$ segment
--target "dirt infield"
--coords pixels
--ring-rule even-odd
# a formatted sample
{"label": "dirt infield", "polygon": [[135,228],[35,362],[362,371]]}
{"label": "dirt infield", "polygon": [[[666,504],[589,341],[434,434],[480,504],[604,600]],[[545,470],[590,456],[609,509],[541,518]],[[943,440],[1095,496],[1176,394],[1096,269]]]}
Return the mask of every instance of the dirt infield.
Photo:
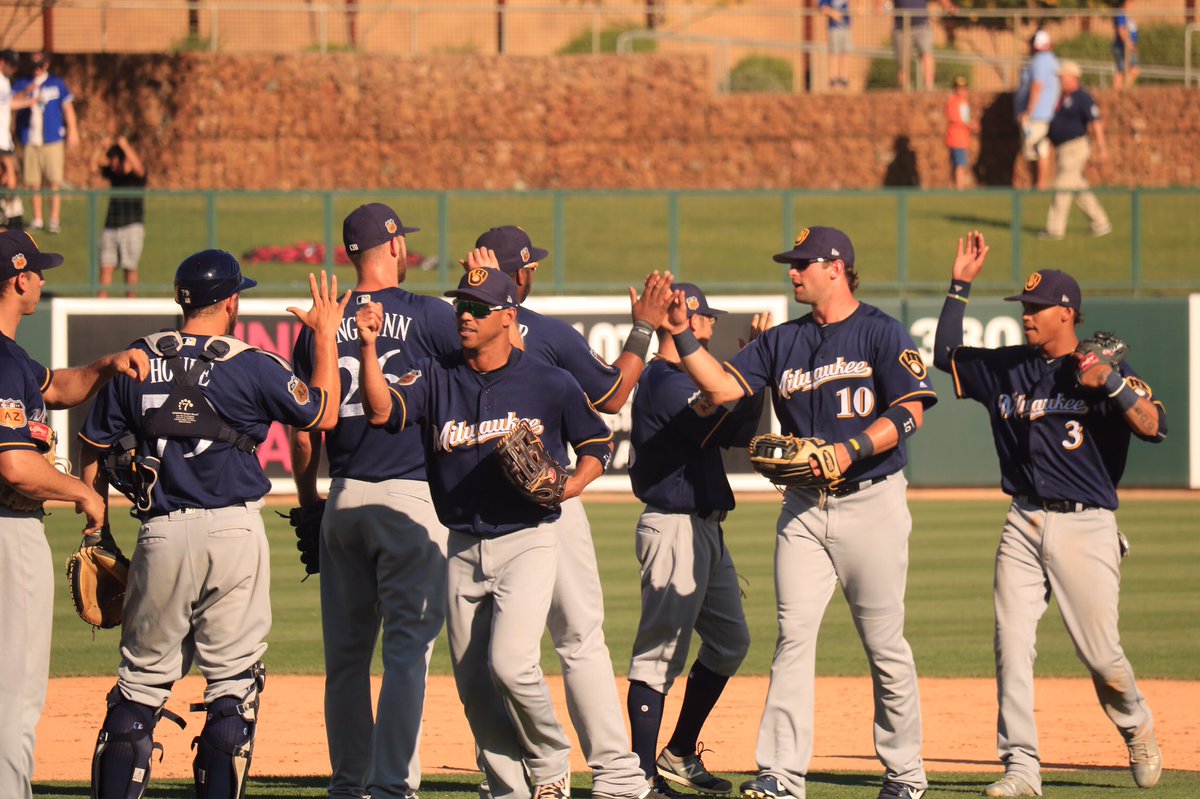
{"label": "dirt infield", "polygon": [[[995,771],[995,686],[991,679],[922,679],[920,684],[924,717],[924,754],[929,770],[939,772]],[[271,676],[264,694],[261,726],[252,769],[260,776],[307,776],[327,773],[327,755],[322,706],[322,676]],[[1096,702],[1090,681],[1079,679],[1048,679],[1037,681],[1037,712],[1045,768],[1126,767],[1127,752]],[[46,709],[38,729],[36,780],[87,780],[91,753],[105,711],[104,696],[113,683],[111,678],[60,678],[51,681]],[[817,686],[816,737],[812,771],[878,770],[871,737],[871,689],[867,678],[820,678]],[[715,771],[753,771],[756,730],[767,687],[767,677],[735,677],[703,731],[706,764]],[[1149,680],[1139,683],[1153,710],[1167,768],[1200,772],[1200,720],[1194,710],[1200,706],[1200,682]],[[421,752],[425,771],[474,773],[474,750],[451,677],[430,678]],[[183,713],[187,703],[202,697],[203,680],[195,675],[178,683],[169,707],[189,719],[186,732],[166,721],[160,724],[155,738],[165,746],[165,758],[153,768],[157,777],[188,777],[191,766],[190,742],[203,724],[200,714]],[[560,678],[548,678],[562,721],[567,719]],[[683,692],[681,688],[668,697],[665,719],[674,720]],[[571,767],[578,773],[587,770],[576,746]]]}

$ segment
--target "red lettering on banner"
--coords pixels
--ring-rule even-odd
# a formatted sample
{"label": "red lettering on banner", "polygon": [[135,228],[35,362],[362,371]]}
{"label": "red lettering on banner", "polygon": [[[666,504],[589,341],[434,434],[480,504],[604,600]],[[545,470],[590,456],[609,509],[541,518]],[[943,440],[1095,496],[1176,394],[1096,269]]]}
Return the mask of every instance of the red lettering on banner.
{"label": "red lettering on banner", "polygon": [[272,423],[269,429],[267,437],[257,450],[258,460],[265,471],[271,463],[277,463],[290,475],[292,471],[291,455],[288,437],[284,426],[278,423]]}
{"label": "red lettering on banner", "polygon": [[[236,325],[233,335],[250,345],[278,355],[290,361],[295,340],[302,324],[298,322],[285,320],[272,323],[266,323],[258,321],[239,321]],[[274,324],[274,338],[270,331],[269,324]]]}

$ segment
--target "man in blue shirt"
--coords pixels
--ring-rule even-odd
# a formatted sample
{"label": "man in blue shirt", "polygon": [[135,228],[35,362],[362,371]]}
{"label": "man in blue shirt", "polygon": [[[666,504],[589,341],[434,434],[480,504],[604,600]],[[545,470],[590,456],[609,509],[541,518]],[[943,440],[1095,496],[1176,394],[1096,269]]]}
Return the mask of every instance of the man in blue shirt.
{"label": "man in blue shirt", "polygon": [[[26,187],[35,190],[32,198],[33,218],[30,227],[34,230],[46,229],[51,233],[58,233],[60,229],[61,196],[56,192],[62,186],[64,165],[64,147],[74,147],[79,140],[73,103],[74,97],[64,81],[49,72],[49,61],[46,53],[39,51],[32,54],[33,77],[16,81],[13,86],[14,95],[30,95],[36,100],[35,104],[16,113],[17,132],[24,149],[24,171]],[[51,189],[50,214],[49,225],[44,224],[41,194],[36,191],[44,185]]]}
{"label": "man in blue shirt", "polygon": [[1106,236],[1113,230],[1108,216],[1093,193],[1089,189],[1084,173],[1091,150],[1088,137],[1089,130],[1095,139],[1097,159],[1103,162],[1108,156],[1099,107],[1089,93],[1080,85],[1081,69],[1077,61],[1065,60],[1061,63],[1060,72],[1062,91],[1060,101],[1050,124],[1048,138],[1055,148],[1056,172],[1054,186],[1056,193],[1047,218],[1046,230],[1038,234],[1040,238],[1062,239],[1065,235],[1071,204],[1073,198],[1090,221],[1093,237]]}
{"label": "man in blue shirt", "polygon": [[1051,50],[1052,46],[1050,35],[1045,30],[1038,30],[1030,40],[1031,58],[1021,75],[1020,83],[1014,97],[1014,113],[1022,134],[1022,154],[1036,174],[1034,180],[1037,189],[1044,190],[1050,187],[1050,170],[1046,163],[1050,155],[1049,126],[1060,96],[1060,84],[1058,76],[1059,64]]}

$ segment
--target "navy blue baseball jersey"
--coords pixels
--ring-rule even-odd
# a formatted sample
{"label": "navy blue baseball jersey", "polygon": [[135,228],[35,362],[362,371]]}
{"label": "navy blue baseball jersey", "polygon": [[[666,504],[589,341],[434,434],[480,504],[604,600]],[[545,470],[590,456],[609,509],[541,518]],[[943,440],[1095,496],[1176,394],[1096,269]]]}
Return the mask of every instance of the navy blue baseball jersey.
{"label": "navy blue baseball jersey", "polygon": [[642,371],[633,401],[631,439],[635,457],[629,473],[634,493],[639,500],[658,509],[671,512],[707,514],[715,510],[729,511],[735,507],[734,496],[729,484],[721,457],[721,447],[747,446],[756,431],[763,406],[763,395],[743,398],[732,411],[706,403],[693,381],[678,365],[662,359],[654,359]]}
{"label": "navy blue baseball jersey", "polygon": [[566,370],[572,375],[581,387],[592,405],[599,405],[606,401],[620,386],[622,379],[620,370],[606,363],[588,344],[585,338],[575,329],[561,320],[546,316],[521,306],[517,317],[524,343],[525,351],[546,362]]}
{"label": "navy blue baseball jersey", "polygon": [[[265,439],[272,421],[308,430],[321,419],[327,398],[323,390],[311,388],[294,374],[287,362],[272,354],[252,348],[225,361],[211,364],[198,380],[204,396],[230,427],[259,443]],[[186,508],[212,509],[257,500],[269,492],[270,484],[255,455],[227,443],[200,439],[156,439],[141,445],[140,451],[159,457],[162,462],[147,518]],[[121,374],[101,390],[79,435],[83,443],[103,451],[130,432],[144,442],[145,412],[160,407],[174,387],[169,362],[141,340],[131,345],[149,354],[150,374],[141,384]],[[210,336],[184,336],[180,356],[188,369],[203,352]]]}
{"label": "navy blue baseball jersey", "polygon": [[[379,303],[383,310],[383,326],[377,342],[380,366],[389,383],[395,383],[419,361],[432,356],[449,354],[462,349],[452,307],[439,298],[417,295],[395,287],[373,292],[354,292],[337,334],[338,362],[341,384],[341,394],[337,426],[325,434],[330,476],[375,482],[387,479],[426,480],[425,463],[419,433],[415,428],[402,430],[395,437],[372,427],[365,418],[359,386],[359,349],[355,313],[359,306],[371,302]],[[305,381],[312,377],[312,330],[303,327],[292,350],[295,373]]]}
{"label": "navy blue baseball jersey", "polygon": [[41,452],[47,450],[48,432],[45,427],[46,409],[42,395],[51,382],[52,372],[32,359],[15,341],[0,332],[0,451],[27,449]]}
{"label": "navy blue baseball jersey", "polygon": [[483,374],[469,368],[462,353],[424,360],[392,387],[393,412],[385,427],[393,432],[411,425],[421,428],[432,498],[441,523],[451,530],[490,538],[557,519],[559,510],[549,510],[517,495],[492,456],[500,439],[521,419],[527,420],[551,456],[565,466],[569,442],[577,456],[591,455],[608,467],[611,433],[570,374],[514,349],[505,367]]}
{"label": "navy blue baseball jersey", "polygon": [[[922,358],[910,336],[897,321],[875,307],[862,302],[847,319],[822,326],[810,314],[769,329],[724,365],[749,396],[768,385],[772,387],[774,408],[784,433],[800,436],[815,436],[830,442],[843,442],[863,431],[887,409],[902,402],[919,401],[927,409],[937,402]],[[907,463],[906,448],[902,445],[851,465],[846,474],[852,482],[881,478],[899,471]]]}

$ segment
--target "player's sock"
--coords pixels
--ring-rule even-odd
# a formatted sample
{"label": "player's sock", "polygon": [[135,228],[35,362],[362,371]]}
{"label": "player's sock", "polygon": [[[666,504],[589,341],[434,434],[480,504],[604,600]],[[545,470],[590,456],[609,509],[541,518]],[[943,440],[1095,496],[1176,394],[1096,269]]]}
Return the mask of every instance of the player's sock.
{"label": "player's sock", "polygon": [[658,735],[660,731],[665,700],[665,695],[640,682],[631,680],[627,698],[627,708],[630,721],[632,750],[638,756],[640,764],[648,779],[653,778],[657,773],[656,764]]}
{"label": "player's sock", "polygon": [[715,673],[697,660],[690,671],[678,721],[667,747],[676,756],[694,755],[701,728],[721,695],[729,678]]}

